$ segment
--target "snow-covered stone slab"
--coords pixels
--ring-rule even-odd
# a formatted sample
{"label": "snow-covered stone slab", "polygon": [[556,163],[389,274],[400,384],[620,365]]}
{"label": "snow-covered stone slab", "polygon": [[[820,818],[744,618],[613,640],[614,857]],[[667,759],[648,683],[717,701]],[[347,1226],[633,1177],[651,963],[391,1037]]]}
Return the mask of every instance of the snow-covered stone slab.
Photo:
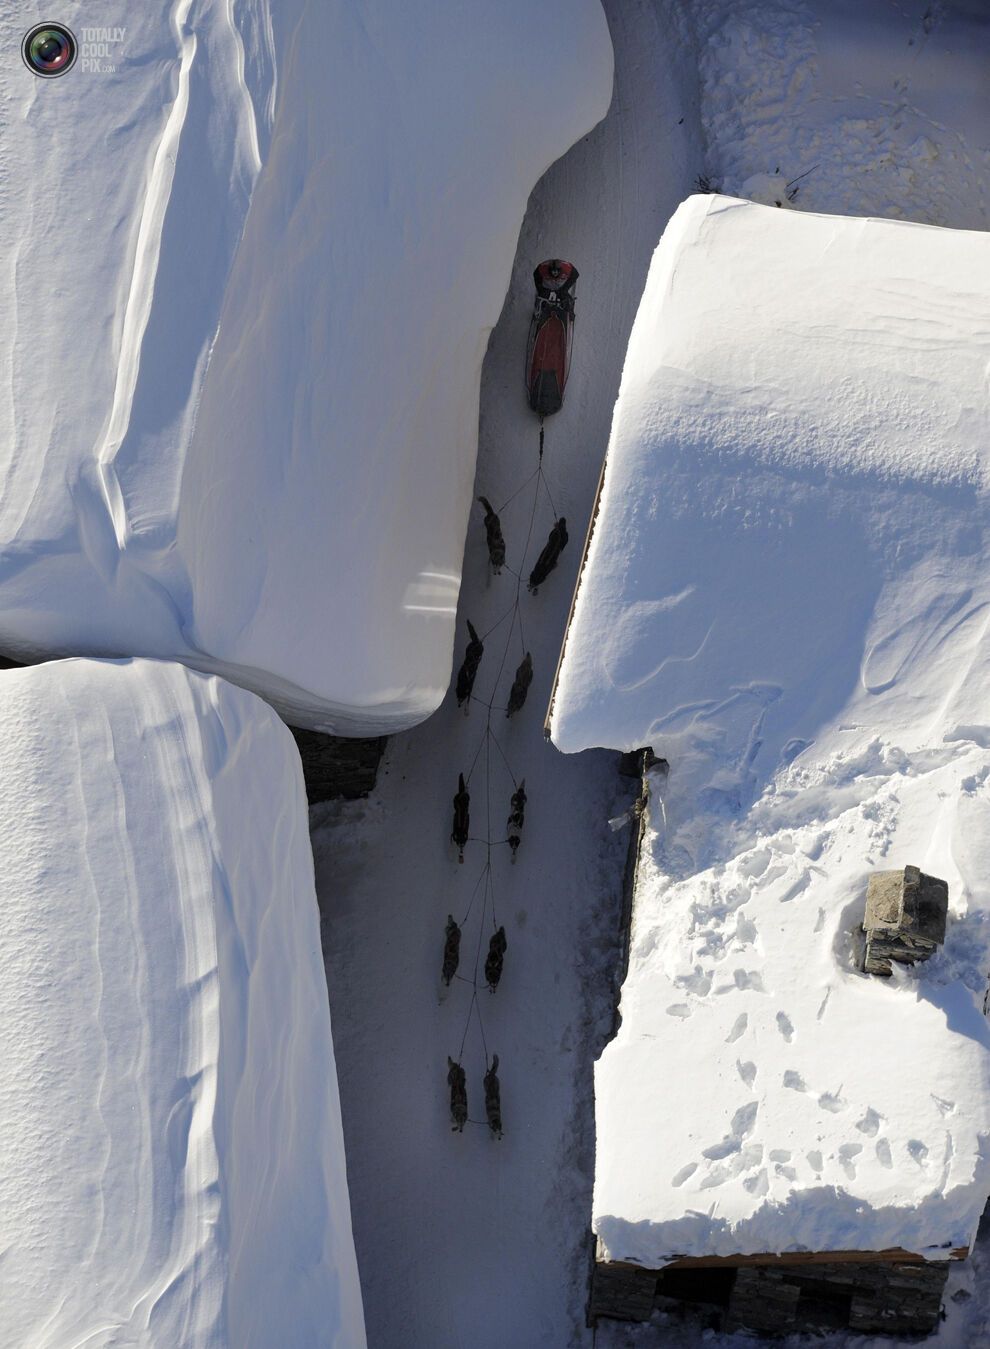
{"label": "snow-covered stone slab", "polygon": [[[0,647],[25,658],[74,653],[171,656],[259,691],[300,726],[370,736],[412,725],[438,706],[450,678],[454,618],[475,463],[481,359],[504,298],[526,200],[540,173],[605,114],[611,93],[612,52],[599,0],[547,0],[536,26],[528,3],[409,6],[339,0],[315,8],[298,0],[192,4],[139,13],[124,0],[108,0],[98,18],[113,36],[111,53],[44,82],[13,58],[0,73],[6,120],[0,250],[11,262],[0,279],[0,347],[8,373],[0,398]],[[16,53],[21,34],[15,14],[3,22],[5,50]]]}
{"label": "snow-covered stone slab", "polygon": [[[983,1010],[990,951],[990,555],[987,506],[990,237],[894,222],[805,215],[717,197],[693,197],[676,212],[657,250],[629,346],[613,427],[600,508],[570,626],[551,725],[561,749],[651,747],[671,763],[668,778],[655,777],[634,899],[630,964],[621,999],[622,1027],[596,1068],[597,1156],[593,1222],[607,1258],[658,1267],[678,1256],[905,1249],[937,1260],[970,1245],[990,1188],[990,1038]],[[875,978],[862,972],[862,927],[870,874],[910,866],[948,883],[947,942],[927,963]]]}
{"label": "snow-covered stone slab", "polygon": [[364,1344],[363,1314],[352,1237],[341,1124],[301,769],[290,734],[261,700],[220,680],[171,663],[73,660],[0,674],[0,1043],[0,1228],[3,1340],[11,1345],[140,1344],[176,1349]]}

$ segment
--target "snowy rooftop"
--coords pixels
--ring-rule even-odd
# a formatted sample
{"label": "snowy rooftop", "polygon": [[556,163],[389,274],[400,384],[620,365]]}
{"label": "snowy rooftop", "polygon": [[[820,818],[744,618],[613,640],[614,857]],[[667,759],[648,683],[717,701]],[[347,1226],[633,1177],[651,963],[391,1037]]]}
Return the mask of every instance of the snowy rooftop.
{"label": "snowy rooftop", "polygon": [[[990,1036],[981,1010],[990,943],[990,722],[987,697],[990,566],[987,543],[990,237],[889,221],[807,215],[719,197],[693,197],[679,208],[658,247],[631,338],[614,419],[601,505],[570,627],[551,726],[559,748],[652,746],[672,764],[668,781],[656,780],[639,875],[621,1031],[596,1068],[598,1153],[593,1221],[610,1257],[657,1265],[679,1254],[906,1248],[934,1256],[970,1243],[990,1187]],[[856,939],[869,872],[912,863],[950,883],[947,947],[930,962],[885,981],[858,973]]]}
{"label": "snowy rooftop", "polygon": [[[226,5],[144,10],[113,0],[99,14],[124,35],[97,72],[80,60],[67,79],[37,81],[15,55],[0,68],[0,98],[8,108],[0,250],[18,261],[0,276],[0,329],[8,372],[0,391],[0,648],[29,658],[78,653],[175,657],[261,692],[298,724],[359,736],[402,730],[435,710],[449,683],[460,572],[474,476],[481,362],[504,300],[525,203],[540,173],[604,115],[611,95],[612,51],[599,0],[546,0],[539,23],[553,34],[553,60],[535,38],[532,6],[524,1],[392,7],[379,13],[348,0],[316,19],[302,0]],[[304,36],[314,25],[332,30],[332,41]]]}
{"label": "snowy rooftop", "polygon": [[123,1342],[173,1349],[364,1344],[363,1315],[352,1236],[335,1070],[301,770],[291,735],[256,696],[170,663],[72,660],[0,674],[0,847],[3,881],[0,956],[1,1057],[0,1280],[5,1344],[46,1346]]}
{"label": "snowy rooftop", "polygon": [[[697,705],[723,699],[733,689],[765,690],[784,701],[770,720],[817,727],[860,688],[874,719],[897,702],[900,722],[914,720],[919,702],[942,704],[947,679],[936,658],[973,645],[969,614],[984,591],[980,495],[990,484],[990,407],[988,401],[990,237],[899,222],[810,215],[707,195],[688,199],[673,217],[656,252],[631,336],[613,423],[601,507],[571,625],[554,708],[552,739],[566,753],[595,745],[630,750],[688,725]],[[931,627],[942,628],[930,659],[904,664]]]}

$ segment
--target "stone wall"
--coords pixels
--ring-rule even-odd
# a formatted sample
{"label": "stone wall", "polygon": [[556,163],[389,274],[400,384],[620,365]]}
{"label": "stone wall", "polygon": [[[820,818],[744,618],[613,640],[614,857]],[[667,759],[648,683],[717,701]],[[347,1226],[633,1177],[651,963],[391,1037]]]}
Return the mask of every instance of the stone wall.
{"label": "stone wall", "polygon": [[337,737],[291,727],[302,761],[309,805],[335,798],[352,799],[368,795],[375,785],[378,768],[388,737],[360,738]]}
{"label": "stone wall", "polygon": [[825,1253],[799,1264],[747,1264],[733,1269],[730,1262],[713,1263],[708,1269],[691,1270],[693,1288],[686,1294],[682,1271],[675,1265],[656,1272],[621,1262],[595,1262],[589,1308],[591,1325],[600,1317],[642,1322],[649,1320],[658,1298],[686,1297],[705,1306],[721,1308],[722,1330],[748,1329],[768,1334],[849,1329],[866,1333],[903,1336],[928,1334],[937,1325],[949,1262],[906,1261],[844,1258],[830,1261]]}

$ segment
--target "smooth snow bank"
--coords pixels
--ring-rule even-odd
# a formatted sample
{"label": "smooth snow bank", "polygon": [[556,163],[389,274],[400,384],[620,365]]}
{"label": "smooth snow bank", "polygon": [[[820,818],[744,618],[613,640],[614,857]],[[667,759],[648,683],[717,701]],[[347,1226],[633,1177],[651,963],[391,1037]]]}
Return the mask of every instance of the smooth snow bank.
{"label": "smooth snow bank", "polygon": [[441,4],[423,7],[306,0],[184,3],[138,17],[124,0],[102,7],[99,23],[125,30],[102,72],[76,67],[59,80],[39,81],[22,66],[15,17],[0,21],[8,59],[0,71],[0,91],[8,110],[0,248],[11,261],[0,280],[0,338],[11,374],[0,395],[0,644],[22,657],[75,653],[165,655],[226,675],[272,699],[293,722],[355,735],[394,731],[423,718],[438,705],[449,680],[455,612],[476,452],[479,376],[488,333],[500,313],[528,193],[544,169],[605,114],[611,91],[611,46],[598,0],[549,0],[535,29],[530,5]]}
{"label": "smooth snow bank", "polygon": [[[905,1247],[934,1257],[971,1242],[990,1187],[990,1041],[982,1009],[990,944],[990,765],[987,502],[990,237],[905,224],[804,215],[717,197],[694,197],[679,207],[658,248],[632,334],[613,424],[602,501],[565,651],[551,730],[560,748],[652,746],[672,764],[668,782],[656,781],[635,899],[630,967],[621,998],[622,1028],[596,1068],[598,1144],[593,1223],[611,1257],[658,1265],[680,1254]],[[927,965],[884,982],[858,973],[856,940],[869,872],[912,863],[949,881],[951,916],[946,948]]]}
{"label": "smooth snow bank", "polygon": [[0,1023],[2,1030],[0,1224],[3,1342],[24,1349],[73,1344],[191,1346],[363,1346],[363,1317],[351,1231],[341,1125],[301,770],[291,737],[272,711],[250,693],[171,663],[74,660],[0,675],[2,914],[0,918]]}

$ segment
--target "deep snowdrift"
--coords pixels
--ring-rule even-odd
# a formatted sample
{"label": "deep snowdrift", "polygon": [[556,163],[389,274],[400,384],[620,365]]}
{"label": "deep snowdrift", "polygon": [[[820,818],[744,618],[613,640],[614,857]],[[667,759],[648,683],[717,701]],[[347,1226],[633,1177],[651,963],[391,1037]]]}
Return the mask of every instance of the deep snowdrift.
{"label": "deep snowdrift", "polygon": [[475,461],[480,368],[488,333],[501,308],[526,199],[539,174],[605,113],[611,90],[611,46],[598,0],[549,0],[535,29],[530,5],[357,6],[352,0],[185,4],[135,18],[132,5],[116,0],[101,10],[100,24],[126,27],[107,74],[76,67],[59,80],[36,80],[20,62],[15,16],[1,20],[5,52],[0,91],[8,110],[0,248],[12,261],[0,282],[0,338],[11,373],[0,396],[4,490],[0,502],[0,644],[14,654],[146,654],[176,657],[261,691],[297,722],[356,735],[394,730],[426,717],[439,703],[449,680],[456,600]]}
{"label": "deep snowdrift", "polygon": [[168,663],[68,661],[0,675],[2,917],[0,921],[0,1019],[4,1041],[0,1099],[3,1145],[0,1167],[0,1292],[4,1344],[23,1346],[126,1343],[167,1346],[360,1346],[364,1338],[302,777],[292,738],[267,706],[241,689]]}
{"label": "deep snowdrift", "polygon": [[[986,709],[989,603],[986,374],[990,357],[990,238],[892,222],[801,215],[722,198],[696,198],[680,207],[658,248],[632,335],[614,420],[602,503],[566,647],[552,728],[560,748],[652,746],[671,761],[669,782],[657,784],[636,897],[630,968],[622,996],[622,1029],[597,1066],[598,1157],[593,1221],[611,1256],[657,1265],[679,1253],[906,1247],[934,1256],[971,1241],[990,1186],[990,1036],[981,1009],[986,980],[990,902],[990,730]],[[869,872],[912,863],[949,881],[951,914],[946,949],[927,965],[886,982],[857,973],[855,939]]]}

